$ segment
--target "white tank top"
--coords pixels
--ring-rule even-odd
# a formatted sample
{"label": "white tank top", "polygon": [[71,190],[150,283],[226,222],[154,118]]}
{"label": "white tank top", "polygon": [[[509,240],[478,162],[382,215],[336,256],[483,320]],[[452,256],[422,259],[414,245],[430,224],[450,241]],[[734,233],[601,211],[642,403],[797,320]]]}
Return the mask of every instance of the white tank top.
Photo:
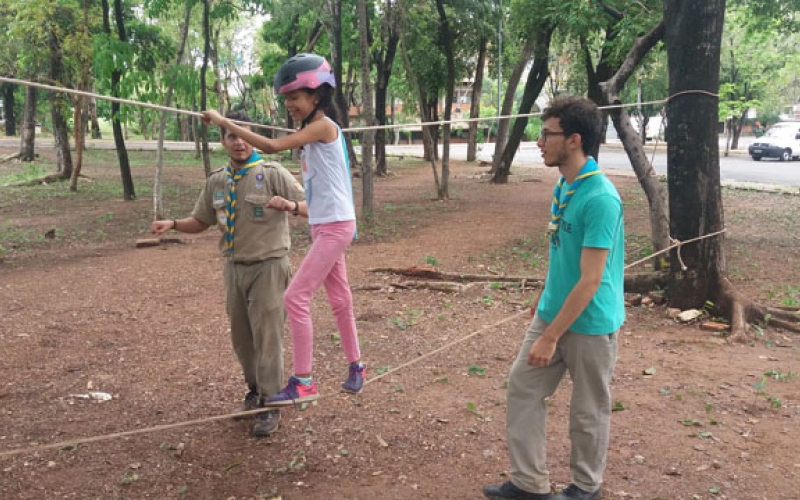
{"label": "white tank top", "polygon": [[306,197],[309,224],[313,225],[334,222],[356,220],[355,214],[352,185],[349,164],[345,140],[339,126],[332,122],[337,128],[338,138],[330,143],[314,142],[304,146],[301,153],[302,176]]}

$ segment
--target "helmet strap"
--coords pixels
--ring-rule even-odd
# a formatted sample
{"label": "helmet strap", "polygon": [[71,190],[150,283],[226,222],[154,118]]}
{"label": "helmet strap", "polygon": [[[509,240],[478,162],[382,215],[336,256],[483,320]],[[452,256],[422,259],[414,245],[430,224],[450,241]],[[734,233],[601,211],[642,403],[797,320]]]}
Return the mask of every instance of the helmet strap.
{"label": "helmet strap", "polygon": [[312,120],[320,108],[320,103],[318,102],[315,106],[313,110],[302,120],[301,125],[301,129],[308,125]]}

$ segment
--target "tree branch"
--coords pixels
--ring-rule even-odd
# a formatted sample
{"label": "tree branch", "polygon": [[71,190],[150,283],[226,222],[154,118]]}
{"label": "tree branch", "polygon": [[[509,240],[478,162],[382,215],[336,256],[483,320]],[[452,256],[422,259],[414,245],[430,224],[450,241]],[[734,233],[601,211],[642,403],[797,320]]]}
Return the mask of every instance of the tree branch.
{"label": "tree branch", "polygon": [[613,18],[617,21],[621,21],[625,17],[623,13],[607,5],[601,0],[597,0],[598,5],[602,8],[604,12]]}
{"label": "tree branch", "polygon": [[616,74],[606,82],[600,85],[607,97],[612,97],[619,93],[637,66],[646,55],[658,42],[662,40],[665,34],[665,22],[663,18],[650,32],[643,36],[636,39],[632,47]]}

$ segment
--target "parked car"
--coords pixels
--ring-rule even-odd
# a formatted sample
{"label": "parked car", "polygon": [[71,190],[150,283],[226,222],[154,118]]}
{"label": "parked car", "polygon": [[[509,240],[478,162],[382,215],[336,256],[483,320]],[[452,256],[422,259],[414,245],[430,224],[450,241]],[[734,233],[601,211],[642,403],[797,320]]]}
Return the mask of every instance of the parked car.
{"label": "parked car", "polygon": [[778,122],[770,127],[763,136],[760,137],[748,147],[748,152],[754,161],[758,161],[766,157],[778,158],[782,161],[788,161],[800,157],[800,122]]}

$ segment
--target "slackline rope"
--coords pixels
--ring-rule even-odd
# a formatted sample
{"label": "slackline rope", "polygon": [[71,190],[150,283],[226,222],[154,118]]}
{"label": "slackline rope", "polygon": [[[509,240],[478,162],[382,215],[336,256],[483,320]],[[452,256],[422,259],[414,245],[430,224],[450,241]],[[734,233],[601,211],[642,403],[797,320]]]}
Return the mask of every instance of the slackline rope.
{"label": "slackline rope", "polygon": [[[212,416],[192,420],[154,426],[108,434],[85,437],[43,445],[33,446],[0,452],[0,459],[17,455],[29,453],[37,453],[45,450],[75,446],[125,437],[174,429],[256,414],[276,409],[276,407],[266,407],[251,410]],[[470,339],[486,331],[497,327],[531,313],[527,310],[522,310],[492,324],[481,328],[461,338],[450,342],[438,348],[410,360],[398,366],[365,381],[365,386],[406,368],[447,349]],[[674,248],[678,248],[678,257],[685,272],[686,268],[680,256],[680,247],[686,244],[726,233],[727,227],[719,231],[683,241],[671,239],[674,243],[670,246],[645,258],[624,266],[628,269]],[[321,395],[316,401],[326,398],[326,395]]]}
{"label": "slackline rope", "polygon": [[[91,443],[196,425],[256,414],[275,409],[275,407],[266,407],[253,410],[232,413],[114,433],[80,438],[44,445],[40,445],[0,452],[0,458],[64,447]],[[99,99],[128,105],[144,107],[150,109],[200,117],[201,113],[197,112],[97,94],[88,92],[0,76],[0,82]],[[372,383],[489,330],[521,317],[530,311],[524,310],[477,330],[462,338],[453,341],[365,381],[365,385]],[[500,120],[505,119],[540,116],[541,112],[533,113],[462,119],[443,121],[359,127],[343,129],[343,132],[351,132],[400,128],[411,126],[435,126],[456,123],[463,123]],[[681,242],[671,238],[672,245],[624,267],[627,269],[674,249],[678,248],[678,258],[684,271],[686,267],[680,255],[680,249],[682,245],[725,233],[727,228],[716,232]],[[676,93],[666,99],[638,103],[603,106],[600,110],[621,108],[652,104],[664,104],[679,96],[689,94],[702,94],[714,97],[719,95],[707,91],[697,90],[689,90]],[[287,132],[294,132],[295,130],[253,123],[233,122],[250,126]],[[322,395],[317,401],[326,397]]]}
{"label": "slackline rope", "polygon": [[[44,84],[36,82],[0,76],[0,81],[17,85],[37,88],[45,90],[93,98],[156,110],[199,117],[202,115],[198,112],[114,97],[62,87]],[[409,127],[410,126],[435,126],[458,123],[466,123],[503,120],[516,118],[542,116],[541,112],[531,113],[457,119],[447,121],[443,120],[432,122],[416,122],[401,124],[381,125],[362,127],[354,127],[342,129],[343,132],[356,132],[372,130],[384,130]],[[597,108],[601,110],[617,109],[654,104],[664,104],[677,97],[689,94],[699,94],[717,97],[719,95],[703,90],[688,90],[679,92],[665,99],[636,103],[608,105]],[[253,127],[288,132],[294,132],[296,130],[261,124],[239,122],[231,120],[235,123],[246,125]]]}

